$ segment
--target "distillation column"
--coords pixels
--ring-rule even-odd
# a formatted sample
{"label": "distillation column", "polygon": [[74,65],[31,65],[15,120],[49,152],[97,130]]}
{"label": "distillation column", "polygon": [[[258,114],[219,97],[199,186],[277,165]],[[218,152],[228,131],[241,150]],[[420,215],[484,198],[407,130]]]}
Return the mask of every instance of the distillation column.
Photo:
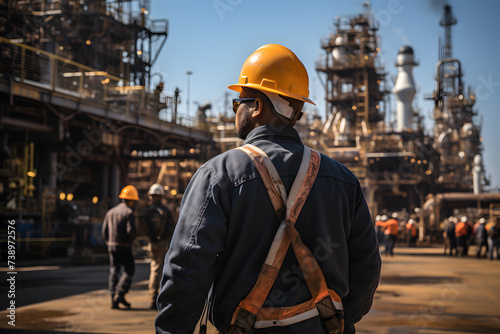
{"label": "distillation column", "polygon": [[414,66],[418,65],[414,60],[413,50],[409,45],[401,47],[397,56],[396,65],[398,69],[398,74],[393,91],[397,101],[397,124],[396,131],[399,132],[412,128],[412,121],[413,115],[412,102],[416,92],[412,72]]}

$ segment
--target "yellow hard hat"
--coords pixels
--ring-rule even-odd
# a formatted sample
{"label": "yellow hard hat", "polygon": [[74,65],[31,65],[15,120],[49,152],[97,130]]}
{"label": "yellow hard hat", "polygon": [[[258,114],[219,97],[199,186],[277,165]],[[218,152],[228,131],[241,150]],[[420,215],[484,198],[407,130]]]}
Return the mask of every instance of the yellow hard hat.
{"label": "yellow hard hat", "polygon": [[283,46],[275,44],[269,44],[260,47],[247,58],[242,67],[240,74],[238,83],[229,86],[228,88],[241,93],[243,87],[255,89],[260,91],[274,93],[298,100],[314,104],[309,98],[309,83],[307,71],[302,63],[292,51]]}
{"label": "yellow hard hat", "polygon": [[127,185],[122,189],[120,194],[119,197],[121,199],[137,201],[139,201],[139,198],[137,189],[132,185]]}

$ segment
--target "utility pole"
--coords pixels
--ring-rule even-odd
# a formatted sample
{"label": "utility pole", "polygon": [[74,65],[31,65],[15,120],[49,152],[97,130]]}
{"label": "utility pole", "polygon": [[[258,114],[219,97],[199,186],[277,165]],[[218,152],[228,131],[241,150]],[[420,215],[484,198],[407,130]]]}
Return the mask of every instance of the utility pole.
{"label": "utility pole", "polygon": [[174,112],[172,118],[172,122],[175,123],[177,122],[177,109],[179,97],[180,90],[177,86],[174,93]]}
{"label": "utility pole", "polygon": [[186,117],[189,117],[190,111],[190,77],[193,73],[192,71],[188,71],[186,72],[187,78],[187,96],[186,113]]}
{"label": "utility pole", "polygon": [[228,97],[229,93],[227,92],[225,92],[224,97],[224,106],[223,115],[225,119],[227,117],[228,101]]}

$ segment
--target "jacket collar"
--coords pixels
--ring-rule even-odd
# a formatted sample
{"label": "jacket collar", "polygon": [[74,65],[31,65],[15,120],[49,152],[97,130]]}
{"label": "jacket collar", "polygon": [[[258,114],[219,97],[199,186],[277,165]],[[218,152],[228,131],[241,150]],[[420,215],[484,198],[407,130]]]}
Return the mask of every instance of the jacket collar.
{"label": "jacket collar", "polygon": [[283,140],[289,140],[297,142],[302,143],[300,138],[297,132],[294,128],[290,127],[279,127],[267,125],[263,125],[258,127],[254,129],[248,134],[244,144],[251,144],[259,140],[274,140],[278,139]]}

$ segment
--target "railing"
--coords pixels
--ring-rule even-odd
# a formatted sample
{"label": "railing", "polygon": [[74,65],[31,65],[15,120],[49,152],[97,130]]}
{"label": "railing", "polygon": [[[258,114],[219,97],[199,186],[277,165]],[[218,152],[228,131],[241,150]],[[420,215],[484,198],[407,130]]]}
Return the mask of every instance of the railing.
{"label": "railing", "polygon": [[333,70],[337,71],[344,70],[350,70],[362,68],[375,68],[375,57],[371,57],[367,55],[350,55],[343,64],[337,61],[333,61],[333,66],[331,60],[327,68],[326,64],[324,59],[320,59],[315,62],[316,69],[323,71]]}
{"label": "railing", "polygon": [[158,111],[167,105],[159,100],[165,101],[165,97],[158,92],[147,89],[143,86],[131,86],[121,78],[112,75],[104,71],[99,70],[80,64],[68,59],[27,45],[11,42],[8,38],[0,37],[0,73],[16,82],[38,87],[52,92],[56,92],[82,99],[101,103],[111,107],[114,112],[132,113],[158,117]]}
{"label": "railing", "polygon": [[169,21],[165,19],[158,19],[156,20],[152,20],[151,27],[151,32],[155,34],[166,34],[168,33]]}

